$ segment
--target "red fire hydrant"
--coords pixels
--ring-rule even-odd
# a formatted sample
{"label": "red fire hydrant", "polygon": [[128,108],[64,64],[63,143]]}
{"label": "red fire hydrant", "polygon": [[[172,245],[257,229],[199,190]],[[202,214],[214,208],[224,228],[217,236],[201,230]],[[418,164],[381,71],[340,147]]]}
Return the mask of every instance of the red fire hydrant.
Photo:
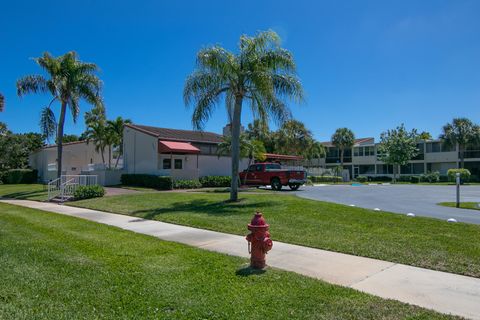
{"label": "red fire hydrant", "polygon": [[266,265],[265,261],[266,253],[272,249],[273,243],[271,239],[270,240],[269,226],[260,212],[256,212],[250,223],[247,228],[252,232],[247,235],[246,239],[248,242],[248,248],[251,255],[251,262],[250,267],[257,269],[263,269]]}

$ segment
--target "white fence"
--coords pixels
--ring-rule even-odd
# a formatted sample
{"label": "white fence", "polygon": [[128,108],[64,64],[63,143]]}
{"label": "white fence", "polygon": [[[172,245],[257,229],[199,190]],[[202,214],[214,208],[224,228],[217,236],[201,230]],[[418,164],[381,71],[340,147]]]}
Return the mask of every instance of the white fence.
{"label": "white fence", "polygon": [[48,183],[48,201],[49,201],[57,197],[60,201],[64,201],[72,197],[79,186],[88,186],[97,184],[97,175],[62,175],[61,177],[54,180]]}

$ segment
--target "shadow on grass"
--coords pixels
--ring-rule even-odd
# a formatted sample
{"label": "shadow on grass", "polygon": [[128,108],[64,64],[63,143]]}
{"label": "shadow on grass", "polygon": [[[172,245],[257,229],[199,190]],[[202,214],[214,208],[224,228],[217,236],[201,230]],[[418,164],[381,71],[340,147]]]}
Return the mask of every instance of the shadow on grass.
{"label": "shadow on grass", "polygon": [[242,199],[238,202],[227,202],[229,201],[213,202],[202,199],[197,199],[187,202],[176,202],[167,207],[161,208],[155,208],[135,211],[132,213],[136,216],[139,216],[146,219],[154,219],[158,215],[178,212],[199,213],[217,216],[227,216],[240,214],[244,214],[246,209],[253,214],[255,210],[261,210],[266,207],[275,205],[275,202],[269,201],[246,202],[246,199]]}
{"label": "shadow on grass", "polygon": [[16,192],[8,194],[1,195],[0,197],[7,198],[15,199],[26,200],[34,198],[37,199],[42,198],[47,199],[47,192],[42,190],[35,190],[37,191],[32,191]]}
{"label": "shadow on grass", "polygon": [[236,271],[236,274],[237,276],[246,277],[253,275],[260,275],[265,273],[267,271],[264,269],[255,269],[249,266],[247,266]]}

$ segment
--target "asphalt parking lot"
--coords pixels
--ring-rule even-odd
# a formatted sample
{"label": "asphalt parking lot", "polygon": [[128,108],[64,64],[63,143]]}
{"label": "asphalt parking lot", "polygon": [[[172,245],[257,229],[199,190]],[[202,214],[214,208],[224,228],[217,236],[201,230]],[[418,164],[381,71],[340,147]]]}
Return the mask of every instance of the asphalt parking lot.
{"label": "asphalt parking lot", "polygon": [[[419,185],[363,185],[359,186],[343,185],[325,185],[323,186],[305,186],[296,192],[297,196],[305,198],[356,206],[369,209],[379,208],[383,211],[388,211],[401,214],[413,213],[418,216],[425,216],[445,220],[453,218],[460,222],[480,224],[480,211],[474,210],[452,208],[436,205],[440,202],[455,202],[455,185],[447,186],[443,185],[439,186]],[[461,186],[461,202],[480,202],[480,186]]]}

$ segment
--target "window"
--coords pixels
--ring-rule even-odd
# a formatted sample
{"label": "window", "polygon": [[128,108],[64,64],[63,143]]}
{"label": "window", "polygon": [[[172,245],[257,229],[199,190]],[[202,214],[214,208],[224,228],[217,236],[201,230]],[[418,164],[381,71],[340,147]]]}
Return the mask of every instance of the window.
{"label": "window", "polygon": [[278,164],[266,164],[266,165],[265,169],[268,170],[277,170],[281,169],[281,166]]}
{"label": "window", "polygon": [[174,162],[174,168],[177,169],[182,169],[183,163],[182,164],[182,159],[175,159]]}
{"label": "window", "polygon": [[367,146],[365,147],[364,148],[364,156],[374,156],[375,154],[375,147],[373,146]]}
{"label": "window", "polygon": [[375,166],[373,165],[360,165],[358,166],[359,170],[359,174],[375,174]]}
{"label": "window", "polygon": [[356,147],[354,149],[354,156],[356,157],[363,156],[363,149],[364,148]]}
{"label": "window", "polygon": [[171,169],[171,159],[163,159],[163,169]]}
{"label": "window", "polygon": [[424,172],[424,164],[422,163],[414,163],[413,165],[412,163],[413,174],[423,174]]}
{"label": "window", "polygon": [[433,142],[431,143],[427,143],[426,148],[426,152],[428,153],[432,153],[441,152],[441,143],[439,142]]}
{"label": "window", "polygon": [[263,172],[262,171],[263,166],[261,164],[257,164],[259,165],[256,165],[255,171],[259,172]]}

